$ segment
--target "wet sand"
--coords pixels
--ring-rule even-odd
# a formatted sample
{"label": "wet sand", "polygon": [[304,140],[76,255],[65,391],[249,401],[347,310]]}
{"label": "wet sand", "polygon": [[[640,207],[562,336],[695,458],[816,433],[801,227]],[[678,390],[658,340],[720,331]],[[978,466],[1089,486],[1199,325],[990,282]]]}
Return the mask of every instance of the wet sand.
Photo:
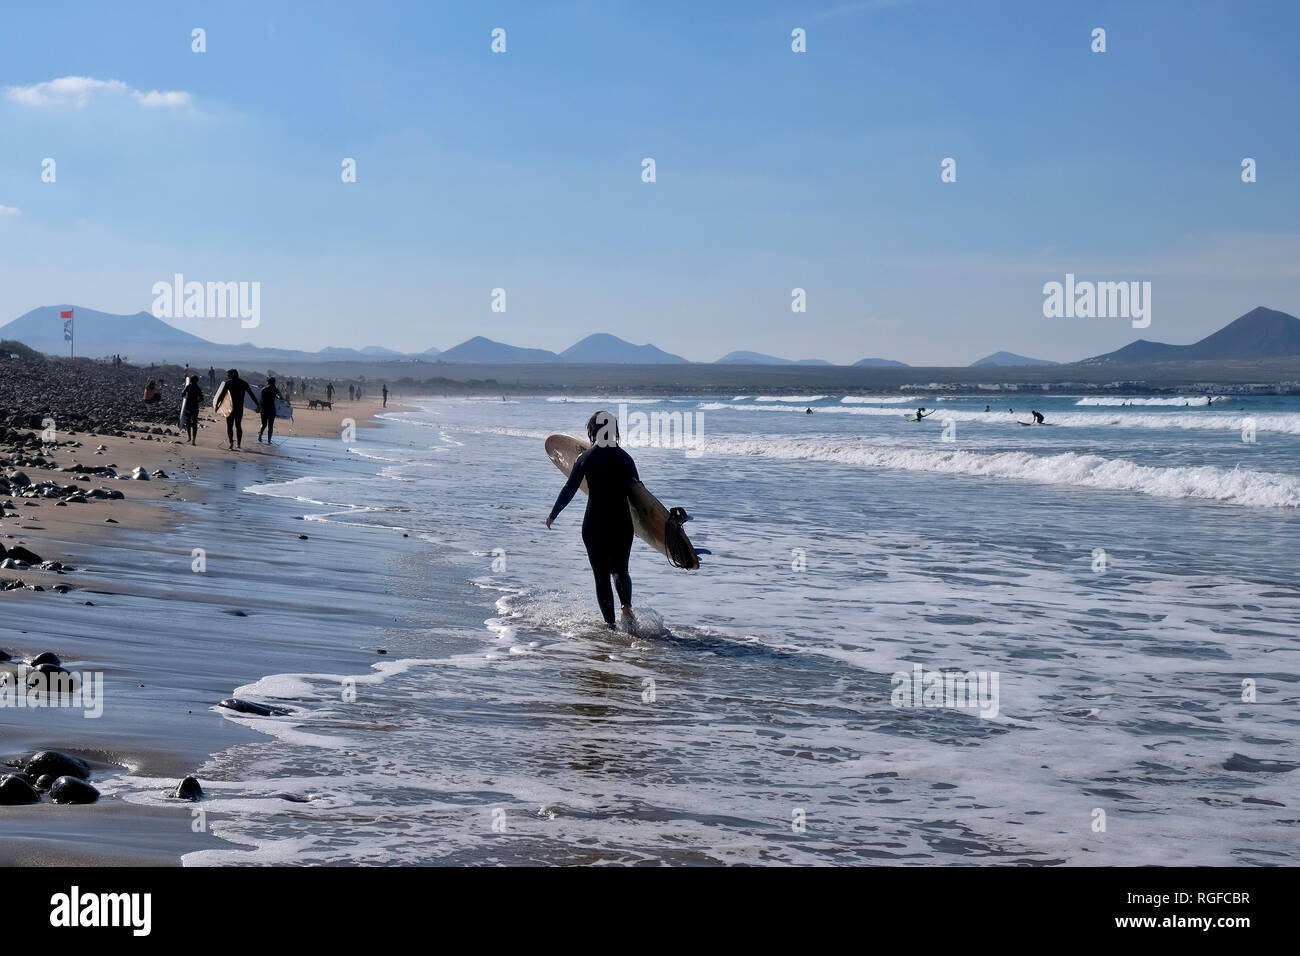
{"label": "wet sand", "polygon": [[[223,429],[207,412],[195,447],[178,440],[77,436],[82,448],[58,447],[51,456],[59,466],[114,464],[122,475],[138,467],[168,475],[148,481],[94,477],[78,486],[120,489],[127,498],[58,506],[53,500],[13,499],[17,509],[0,522],[0,543],[21,546],[74,568],[63,574],[33,568],[0,570],[0,577],[46,588],[4,590],[0,648],[13,659],[0,666],[10,669],[46,650],[56,653],[68,670],[103,674],[103,715],[88,719],[81,710],[0,708],[1,761],[42,749],[63,750],[90,760],[101,799],[93,805],[0,807],[0,865],[177,865],[183,853],[220,845],[193,817],[194,805],[178,800],[145,806],[120,800],[117,781],[129,774],[133,791],[154,788],[160,799],[209,755],[232,743],[261,738],[257,732],[216,712],[214,704],[266,673],[315,665],[361,670],[376,659],[375,634],[385,623],[381,557],[367,554],[374,545],[355,530],[303,525],[292,507],[242,490],[276,476],[324,466],[347,449],[338,439],[345,417],[372,428],[378,401],[340,404],[332,412],[302,409],[274,447],[259,443],[246,426],[243,451],[226,450]],[[26,468],[33,481],[71,482],[69,473]],[[203,569],[196,568],[195,548],[203,552]]]}

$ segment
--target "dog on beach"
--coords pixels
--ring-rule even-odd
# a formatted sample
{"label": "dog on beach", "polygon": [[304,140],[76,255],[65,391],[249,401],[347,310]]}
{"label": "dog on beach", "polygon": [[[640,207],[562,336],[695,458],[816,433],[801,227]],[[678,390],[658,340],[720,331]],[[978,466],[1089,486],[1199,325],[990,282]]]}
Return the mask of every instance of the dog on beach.
{"label": "dog on beach", "polygon": [[324,400],[315,400],[313,399],[308,402],[310,409],[322,408],[332,410],[332,402]]}

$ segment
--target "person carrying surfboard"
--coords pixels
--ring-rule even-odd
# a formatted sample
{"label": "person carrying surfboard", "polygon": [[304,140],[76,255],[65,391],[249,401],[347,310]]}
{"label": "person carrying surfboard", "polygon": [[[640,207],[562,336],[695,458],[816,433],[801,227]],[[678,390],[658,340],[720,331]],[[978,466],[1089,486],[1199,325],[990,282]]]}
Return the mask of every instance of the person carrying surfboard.
{"label": "person carrying surfboard", "polygon": [[628,501],[629,490],[641,480],[631,456],[618,445],[619,436],[616,417],[607,411],[598,411],[587,421],[587,431],[592,447],[577,457],[567,482],[560,492],[545,523],[548,529],[573,498],[585,478],[589,496],[582,526],[582,535],[595,580],[596,596],[603,618],[609,627],[615,628],[614,599],[611,576],[626,617],[632,617],[631,582],[628,565],[633,536],[633,527]]}
{"label": "person carrying surfboard", "polygon": [[271,444],[273,435],[275,418],[277,414],[276,403],[277,398],[283,400],[284,396],[278,391],[275,377],[269,377],[261,391],[260,402],[261,425],[258,435],[258,442],[262,443],[262,433],[266,432],[266,443]]}
{"label": "person carrying surfboard", "polygon": [[230,451],[242,446],[242,420],[245,398],[250,399],[259,413],[262,408],[250,385],[239,377],[237,369],[227,370],[227,378],[218,387],[213,398],[214,407],[220,410],[224,400],[229,398],[229,410],[225,412]]}
{"label": "person carrying surfboard", "polygon": [[194,374],[187,378],[185,387],[182,391],[182,406],[181,419],[190,444],[195,446],[197,436],[200,404],[203,400],[203,394],[198,384],[198,375]]}

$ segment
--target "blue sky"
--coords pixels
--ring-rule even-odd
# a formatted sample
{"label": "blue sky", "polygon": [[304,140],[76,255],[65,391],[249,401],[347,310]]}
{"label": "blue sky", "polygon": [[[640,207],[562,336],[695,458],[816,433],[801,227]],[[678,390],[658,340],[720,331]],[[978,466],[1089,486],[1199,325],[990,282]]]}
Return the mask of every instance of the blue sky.
{"label": "blue sky", "polygon": [[[69,302],[120,313],[150,308],[152,284],[181,271],[189,280],[262,282],[262,326],[248,331],[229,319],[177,320],[175,324],[217,341],[315,349],[328,345],[444,349],[474,334],[557,351],[598,330],[705,361],[737,348],[847,362],[874,355],[920,364],[964,364],[998,348],[1063,361],[1107,351],[1138,337],[1189,343],[1259,304],[1300,314],[1300,67],[1294,52],[1300,9],[1294,2],[975,2],[936,0],[606,3],[134,3],[123,13],[102,4],[6,5],[0,30],[0,322],[40,305]],[[1042,286],[1069,271],[1083,279],[1152,281],[1152,326],[1138,333],[1123,319],[1044,319]],[[73,96],[42,86],[62,77],[88,78]],[[1241,183],[1242,157],[1258,161],[1258,182]],[[957,159],[957,183],[940,182],[942,158]],[[793,287],[807,289],[808,312],[790,312]],[[340,182],[342,158],[356,158],[358,182]],[[807,30],[808,53],[790,51],[792,28]],[[1090,52],[1092,28],[1107,30],[1107,53]],[[507,53],[489,51],[493,27],[506,29]],[[206,29],[207,53],[190,52],[192,28]],[[506,288],[507,312],[489,310],[492,288]],[[657,183],[641,182],[641,160],[656,159]],[[43,158],[56,159],[57,182],[40,182]]]}

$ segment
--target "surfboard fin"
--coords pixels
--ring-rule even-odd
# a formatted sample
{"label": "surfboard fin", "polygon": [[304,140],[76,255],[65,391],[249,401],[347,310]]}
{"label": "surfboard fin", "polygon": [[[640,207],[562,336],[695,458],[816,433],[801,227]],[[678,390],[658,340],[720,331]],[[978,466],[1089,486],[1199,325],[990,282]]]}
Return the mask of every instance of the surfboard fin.
{"label": "surfboard fin", "polygon": [[698,559],[695,551],[681,526],[683,520],[678,517],[678,512],[685,514],[684,509],[675,508],[670,511],[669,519],[665,526],[664,544],[671,564],[675,567],[692,570],[698,567]]}

